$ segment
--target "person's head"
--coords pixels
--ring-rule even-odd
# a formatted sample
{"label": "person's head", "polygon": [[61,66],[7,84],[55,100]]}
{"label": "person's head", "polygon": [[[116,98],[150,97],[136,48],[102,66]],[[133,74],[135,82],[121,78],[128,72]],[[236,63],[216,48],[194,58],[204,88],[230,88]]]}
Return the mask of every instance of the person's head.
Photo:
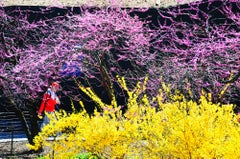
{"label": "person's head", "polygon": [[53,90],[54,91],[58,91],[60,88],[60,86],[58,82],[53,82],[51,86],[51,87]]}

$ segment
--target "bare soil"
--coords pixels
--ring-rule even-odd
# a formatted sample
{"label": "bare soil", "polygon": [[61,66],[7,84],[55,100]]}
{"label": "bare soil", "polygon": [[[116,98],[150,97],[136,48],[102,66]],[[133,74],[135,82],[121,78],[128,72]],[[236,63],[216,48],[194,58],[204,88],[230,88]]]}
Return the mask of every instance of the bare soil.
{"label": "bare soil", "polygon": [[12,142],[4,142],[0,143],[0,159],[15,159],[13,158],[20,159],[37,159],[38,157],[46,155],[47,151],[48,150],[43,150],[39,152],[36,152],[29,150],[27,146],[26,147],[27,141],[19,141],[17,142],[13,142],[13,144],[10,143]]}

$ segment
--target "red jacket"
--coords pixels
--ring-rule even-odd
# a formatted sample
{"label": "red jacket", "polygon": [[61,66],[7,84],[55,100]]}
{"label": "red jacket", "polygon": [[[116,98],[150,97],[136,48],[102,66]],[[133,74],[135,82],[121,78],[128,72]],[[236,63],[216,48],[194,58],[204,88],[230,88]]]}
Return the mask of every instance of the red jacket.
{"label": "red jacket", "polygon": [[51,91],[50,94],[48,90],[44,95],[43,98],[42,102],[39,109],[38,114],[42,114],[43,111],[50,112],[51,112],[55,111],[56,101],[56,97],[54,100],[51,96]]}

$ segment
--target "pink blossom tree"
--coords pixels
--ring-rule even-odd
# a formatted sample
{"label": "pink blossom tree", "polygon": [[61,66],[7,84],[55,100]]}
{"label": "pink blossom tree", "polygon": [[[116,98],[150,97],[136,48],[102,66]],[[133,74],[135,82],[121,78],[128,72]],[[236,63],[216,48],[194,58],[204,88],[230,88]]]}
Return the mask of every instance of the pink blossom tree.
{"label": "pink blossom tree", "polygon": [[[0,85],[2,92],[2,96],[11,104],[23,123],[29,142],[32,142],[33,136],[37,134],[36,110],[38,107],[36,99],[40,99],[46,88],[49,84],[49,80],[56,80],[60,81],[73,79],[78,81],[82,81],[84,85],[95,86],[102,88],[101,97],[102,92],[111,100],[113,93],[114,83],[116,79],[116,75],[124,76],[130,80],[133,85],[135,81],[141,80],[147,74],[141,69],[146,69],[147,63],[155,58],[149,51],[150,33],[146,22],[142,21],[136,16],[131,17],[129,14],[130,10],[115,8],[108,8],[94,9],[82,7],[80,15],[73,12],[65,8],[66,14],[57,16],[35,20],[29,18],[37,11],[29,10],[23,10],[15,8],[15,10],[7,12],[4,9],[0,10],[2,24],[1,29],[1,35],[0,56],[1,60],[0,67]],[[21,109],[27,109],[33,117],[29,126],[27,122]],[[63,90],[65,94],[73,94],[73,91],[79,89],[75,86],[70,89],[63,86]],[[57,8],[40,8],[39,10],[44,18],[45,12],[49,12]],[[13,11],[14,15],[10,15]]]}
{"label": "pink blossom tree", "polygon": [[193,99],[197,100],[202,91],[202,90],[213,95],[213,101],[218,102],[229,102],[238,96],[239,99],[240,75],[240,35],[239,31],[240,27],[240,13],[239,15],[240,6],[239,2],[233,0],[221,1],[211,0],[209,1],[199,1],[186,5],[163,9],[158,10],[158,23],[156,27],[156,32],[153,38],[155,40],[154,47],[158,52],[155,63],[150,71],[153,80],[152,85],[156,85],[156,79],[160,76],[163,78],[158,80],[158,82],[164,81],[166,83],[170,84],[173,89],[181,90],[184,94],[188,94],[188,90],[192,90],[192,94],[188,96]]}

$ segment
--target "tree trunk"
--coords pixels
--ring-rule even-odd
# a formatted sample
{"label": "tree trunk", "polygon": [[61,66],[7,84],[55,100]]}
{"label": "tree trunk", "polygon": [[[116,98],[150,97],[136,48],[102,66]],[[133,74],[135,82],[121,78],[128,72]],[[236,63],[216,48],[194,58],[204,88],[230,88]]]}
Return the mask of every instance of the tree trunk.
{"label": "tree trunk", "polygon": [[32,144],[33,144],[33,140],[36,135],[37,135],[40,130],[39,128],[37,115],[36,112],[36,108],[28,106],[28,110],[27,110],[30,116],[29,121],[28,123],[26,116],[27,114],[25,113],[24,115],[24,111],[19,108],[13,101],[12,103],[11,101],[13,110],[20,121],[21,121],[22,127],[27,137],[29,143]]}

